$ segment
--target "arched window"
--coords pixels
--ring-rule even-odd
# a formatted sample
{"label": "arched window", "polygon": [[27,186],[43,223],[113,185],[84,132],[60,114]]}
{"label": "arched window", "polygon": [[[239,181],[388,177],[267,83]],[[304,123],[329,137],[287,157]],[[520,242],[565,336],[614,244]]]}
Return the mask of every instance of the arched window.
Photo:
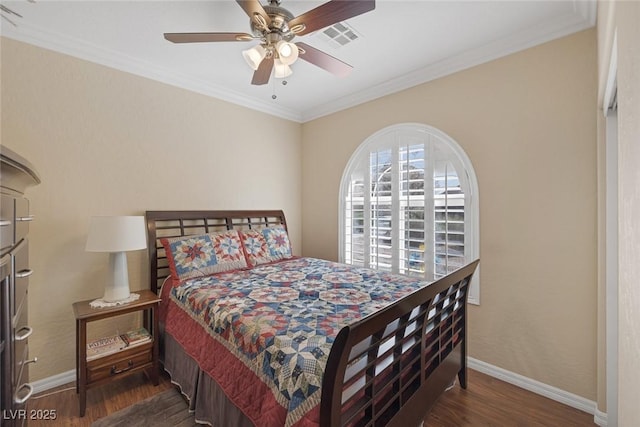
{"label": "arched window", "polygon": [[[340,192],[340,258],[342,262],[391,272],[423,277],[427,280],[435,280],[479,257],[479,218],[478,187],[474,170],[464,150],[448,135],[430,126],[410,123],[391,126],[377,132],[362,143],[351,157],[342,176]],[[479,272],[475,273],[469,296],[469,302],[479,303]]]}

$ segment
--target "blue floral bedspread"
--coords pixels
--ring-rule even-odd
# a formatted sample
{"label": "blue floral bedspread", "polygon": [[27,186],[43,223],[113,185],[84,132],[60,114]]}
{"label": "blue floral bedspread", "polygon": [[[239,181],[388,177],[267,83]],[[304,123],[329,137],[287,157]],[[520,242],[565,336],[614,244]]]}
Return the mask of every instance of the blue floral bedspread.
{"label": "blue floral bedspread", "polygon": [[171,298],[196,321],[205,327],[213,338],[222,344],[268,385],[276,400],[287,412],[286,425],[294,425],[307,412],[318,405],[323,374],[332,343],[341,328],[370,314],[425,285],[425,282],[410,277],[390,274],[312,258],[298,258],[245,270],[188,280],[173,288]]}

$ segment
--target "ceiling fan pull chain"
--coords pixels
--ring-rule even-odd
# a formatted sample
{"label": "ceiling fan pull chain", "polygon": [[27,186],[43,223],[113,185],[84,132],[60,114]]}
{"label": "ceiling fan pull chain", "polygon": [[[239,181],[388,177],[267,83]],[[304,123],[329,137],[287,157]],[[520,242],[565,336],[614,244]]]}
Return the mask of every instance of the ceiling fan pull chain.
{"label": "ceiling fan pull chain", "polygon": [[277,99],[277,96],[275,92],[275,79],[272,79],[272,99],[275,100]]}

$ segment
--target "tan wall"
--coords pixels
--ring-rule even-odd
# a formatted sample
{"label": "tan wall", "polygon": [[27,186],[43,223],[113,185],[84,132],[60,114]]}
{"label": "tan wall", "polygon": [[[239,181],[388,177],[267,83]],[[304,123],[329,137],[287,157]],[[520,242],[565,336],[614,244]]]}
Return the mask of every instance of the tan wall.
{"label": "tan wall", "polygon": [[406,122],[424,123],[440,129],[456,140],[469,155],[479,180],[480,210],[481,305],[470,309],[470,356],[592,400],[596,398],[597,231],[596,130],[597,63],[596,58],[596,32],[592,29],[518,53],[307,123],[303,124],[303,254],[337,260],[338,253],[338,207],[338,192],[342,172],[354,150],[371,134],[389,125]]}
{"label": "tan wall", "polygon": [[[73,369],[75,365],[73,302],[101,296],[108,259],[108,254],[86,253],[84,249],[89,218],[93,215],[142,214],[149,209],[224,209],[283,208],[287,216],[295,252],[301,253],[301,125],[129,74],[3,38],[2,43],[2,143],[33,163],[41,175],[42,184],[28,192],[36,219],[30,230],[32,277],[29,295],[30,322],[35,331],[30,341],[30,354],[40,359],[32,369],[32,381]],[[146,251],[129,253],[131,289],[147,288]],[[111,322],[101,327],[115,329]]]}

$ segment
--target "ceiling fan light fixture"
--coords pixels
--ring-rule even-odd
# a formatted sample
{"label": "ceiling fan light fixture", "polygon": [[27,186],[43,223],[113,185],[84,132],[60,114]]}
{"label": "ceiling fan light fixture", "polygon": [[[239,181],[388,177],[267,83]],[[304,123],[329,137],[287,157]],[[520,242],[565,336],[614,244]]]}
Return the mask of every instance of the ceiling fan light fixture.
{"label": "ceiling fan light fixture", "polygon": [[242,55],[247,63],[254,71],[257,70],[260,64],[265,57],[267,52],[265,48],[261,45],[257,45],[247,50],[242,51]]}
{"label": "ceiling fan light fixture", "polygon": [[276,49],[278,53],[279,60],[286,65],[291,65],[297,60],[298,56],[298,50],[297,46],[293,43],[282,40],[276,44]]}
{"label": "ceiling fan light fixture", "polygon": [[275,59],[274,64],[274,77],[280,79],[288,77],[292,74],[292,71],[288,64],[283,63],[280,59]]}

